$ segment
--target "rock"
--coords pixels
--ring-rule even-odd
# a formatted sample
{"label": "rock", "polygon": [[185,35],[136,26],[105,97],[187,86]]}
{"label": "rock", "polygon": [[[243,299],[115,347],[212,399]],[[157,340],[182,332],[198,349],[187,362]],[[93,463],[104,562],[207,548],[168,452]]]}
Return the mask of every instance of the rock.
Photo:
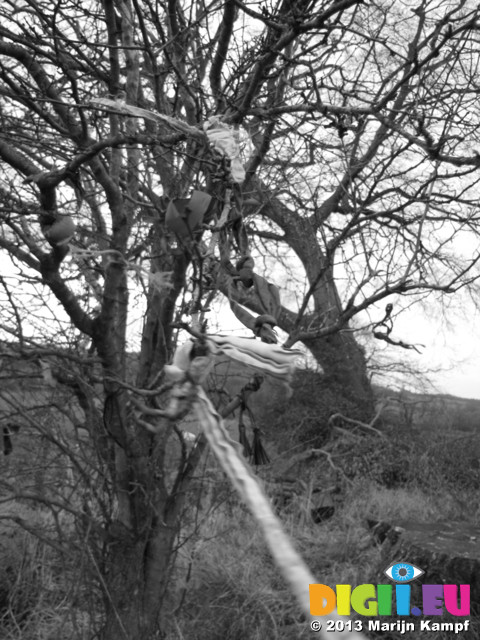
{"label": "rock", "polygon": [[384,574],[385,569],[393,562],[407,562],[416,566],[425,572],[418,581],[412,582],[412,601],[415,596],[415,591],[422,584],[471,584],[471,615],[480,615],[480,527],[467,522],[449,521],[427,523],[411,521],[401,521],[390,523],[367,520],[368,525],[376,541],[382,545],[381,558],[373,580],[379,583],[388,583],[388,579]]}

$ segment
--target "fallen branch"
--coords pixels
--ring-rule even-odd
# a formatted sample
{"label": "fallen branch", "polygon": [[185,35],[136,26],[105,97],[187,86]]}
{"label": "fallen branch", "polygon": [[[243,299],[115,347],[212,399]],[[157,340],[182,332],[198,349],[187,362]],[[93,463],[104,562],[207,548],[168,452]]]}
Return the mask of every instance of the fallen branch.
{"label": "fallen branch", "polygon": [[380,417],[383,406],[382,406],[369,424],[363,422],[352,418],[349,418],[340,413],[336,413],[330,416],[328,423],[330,426],[334,426],[334,421],[338,418],[342,420],[346,423],[359,427],[365,430],[373,432],[380,436],[380,437],[385,438],[385,434],[372,426],[377,420]]}

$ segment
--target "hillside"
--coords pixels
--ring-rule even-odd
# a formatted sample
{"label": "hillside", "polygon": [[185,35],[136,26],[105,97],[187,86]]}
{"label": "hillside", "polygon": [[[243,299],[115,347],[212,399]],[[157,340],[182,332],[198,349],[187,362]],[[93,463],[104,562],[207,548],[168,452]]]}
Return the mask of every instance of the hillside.
{"label": "hillside", "polygon": [[[248,404],[252,411],[243,416],[250,443],[257,426],[271,462],[251,469],[259,477],[285,527],[319,582],[330,585],[367,583],[383,573],[385,562],[376,532],[372,532],[370,523],[411,523],[420,531],[443,530],[445,522],[457,523],[457,529],[475,531],[480,523],[477,495],[480,487],[480,400],[375,388],[380,415],[372,430],[344,419],[349,417],[349,395],[327,386],[319,375],[299,370],[292,381],[290,398],[286,386],[267,379]],[[19,431],[10,433],[14,449],[0,458],[0,636],[13,640],[27,640],[93,637],[99,596],[97,578],[84,561],[85,553],[101,553],[103,512],[114,513],[116,507],[89,436],[102,429],[101,416],[96,428],[72,397],[71,390],[55,382],[56,367],[68,378],[68,369],[62,361],[39,356],[23,362],[10,353],[2,362],[0,398],[0,424],[19,424]],[[174,585],[171,592],[173,618],[168,640],[188,637],[197,640],[239,639],[254,637],[281,640],[312,637],[267,554],[257,527],[211,456],[207,455],[194,482],[182,515],[184,523],[178,542]],[[209,383],[217,389],[216,402],[225,404],[252,375],[236,365],[222,361],[216,366]],[[173,467],[181,454],[180,439],[174,436],[166,453]],[[232,437],[238,438],[238,411],[228,422]],[[199,428],[191,419],[181,426],[193,432]],[[464,635],[466,640],[478,638],[478,624],[472,636]],[[277,624],[272,636],[272,614]],[[329,420],[333,412],[344,416]],[[451,640],[440,633],[437,640]],[[411,640],[422,637],[411,633]]]}

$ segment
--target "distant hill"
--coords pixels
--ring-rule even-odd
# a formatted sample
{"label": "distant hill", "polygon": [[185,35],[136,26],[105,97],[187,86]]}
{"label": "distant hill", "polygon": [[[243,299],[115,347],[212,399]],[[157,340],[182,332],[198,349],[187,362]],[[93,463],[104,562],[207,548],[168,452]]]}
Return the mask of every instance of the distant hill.
{"label": "distant hill", "polygon": [[[409,428],[451,430],[457,432],[480,432],[480,400],[462,398],[447,394],[418,393],[406,390],[398,391],[374,384],[374,390],[381,416],[385,425],[391,424]],[[40,355],[32,350],[32,357],[19,356],[18,346],[0,341],[0,424],[13,418],[21,423],[25,422],[24,412],[39,406],[46,408],[49,404],[59,400],[59,388],[52,376],[52,368],[68,368],[68,359]],[[217,399],[224,402],[238,393],[255,372],[233,361],[222,358],[217,362],[209,381],[210,389],[217,389]],[[273,405],[280,408],[291,402],[295,405],[295,398],[289,399],[289,387],[267,376],[258,392],[250,397],[249,404],[259,418]],[[331,412],[342,411],[342,406],[334,407],[335,395],[328,398],[327,405],[332,403]],[[129,370],[134,378],[136,356],[131,353],[132,365]],[[324,393],[319,390],[319,403]],[[20,412],[15,407],[20,399]],[[316,396],[314,383],[313,389]]]}
{"label": "distant hill", "polygon": [[386,421],[402,422],[407,426],[412,426],[429,429],[436,427],[468,432],[477,430],[480,436],[480,400],[462,398],[447,394],[437,394],[417,393],[406,390],[396,391],[387,388],[374,385],[375,394],[378,400],[378,406],[384,405],[382,415]]}

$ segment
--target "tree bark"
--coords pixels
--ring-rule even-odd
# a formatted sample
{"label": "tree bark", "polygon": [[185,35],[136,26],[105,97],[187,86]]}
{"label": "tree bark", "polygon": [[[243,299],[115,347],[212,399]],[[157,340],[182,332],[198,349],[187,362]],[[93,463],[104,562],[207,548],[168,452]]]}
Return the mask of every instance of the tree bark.
{"label": "tree bark", "polygon": [[320,364],[324,372],[325,382],[333,387],[338,388],[341,392],[355,407],[355,415],[347,416],[365,422],[369,422],[374,412],[374,397],[367,370],[365,356],[363,350],[358,344],[352,334],[348,332],[341,332],[309,341],[305,340],[305,345]]}
{"label": "tree bark", "polygon": [[[303,264],[308,282],[311,288],[311,300],[314,310],[299,316],[292,311],[282,306],[277,318],[278,325],[292,336],[298,334],[300,340],[309,350],[323,370],[326,382],[338,388],[341,394],[355,404],[357,409],[353,418],[368,422],[374,412],[374,399],[368,374],[364,352],[357,342],[346,321],[342,320],[343,309],[333,273],[333,256],[323,249],[317,237],[318,222],[310,217],[304,217],[289,209],[277,197],[270,197],[262,207],[262,213],[284,231],[284,240],[294,251]],[[238,288],[229,287],[229,294],[235,293],[237,301],[259,314],[269,312],[262,307],[261,300],[250,291],[237,294]],[[251,183],[258,193],[268,193],[267,187],[254,178]],[[226,292],[226,287],[222,284],[222,290]]]}
{"label": "tree bark", "polygon": [[110,532],[109,537],[111,550],[107,580],[108,591],[105,598],[106,610],[106,619],[101,640],[130,640],[137,639],[148,640],[159,637],[158,630],[162,630],[162,619],[165,615],[164,604],[173,556],[173,549],[178,529],[174,522],[159,522],[137,538],[128,530],[116,525]]}

